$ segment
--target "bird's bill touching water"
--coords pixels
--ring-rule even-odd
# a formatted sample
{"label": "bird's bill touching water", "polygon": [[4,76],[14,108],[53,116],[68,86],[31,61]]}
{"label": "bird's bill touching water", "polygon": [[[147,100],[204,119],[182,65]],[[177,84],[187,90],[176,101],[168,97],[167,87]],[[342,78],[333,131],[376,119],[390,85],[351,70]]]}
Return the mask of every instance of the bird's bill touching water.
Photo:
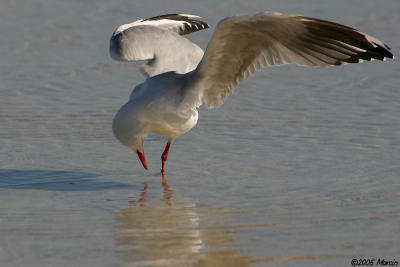
{"label": "bird's bill touching water", "polygon": [[148,169],[145,156],[144,151],[144,149],[142,152],[138,151],[136,151],[139,158],[143,166],[147,171]]}

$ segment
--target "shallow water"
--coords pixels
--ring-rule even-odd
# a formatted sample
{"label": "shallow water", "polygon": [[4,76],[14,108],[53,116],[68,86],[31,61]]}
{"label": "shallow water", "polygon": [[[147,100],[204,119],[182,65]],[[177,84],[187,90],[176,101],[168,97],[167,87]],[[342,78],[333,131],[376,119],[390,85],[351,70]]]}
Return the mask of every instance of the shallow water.
{"label": "shallow water", "polygon": [[[307,15],[350,25],[374,36],[390,45],[397,56],[400,49],[400,5],[397,0],[373,1],[328,1],[191,1],[173,0],[160,2],[152,1],[80,1],[18,0],[0,5],[0,31],[4,37],[0,45],[0,252],[1,266],[232,266],[350,266],[353,258],[381,258],[400,261],[400,73],[399,61],[375,62],[334,68],[312,69],[288,66],[263,70],[241,85],[220,109],[211,111],[201,108],[199,125],[173,143],[167,165],[167,182],[163,183],[159,174],[160,156],[167,139],[152,135],[145,145],[150,171],[144,171],[135,155],[112,137],[111,122],[114,114],[127,99],[132,88],[143,80],[136,64],[120,63],[110,60],[108,53],[108,39],[116,26],[139,18],[174,12],[199,14],[214,26],[221,17],[270,10]],[[212,28],[189,36],[204,49],[212,33]]]}

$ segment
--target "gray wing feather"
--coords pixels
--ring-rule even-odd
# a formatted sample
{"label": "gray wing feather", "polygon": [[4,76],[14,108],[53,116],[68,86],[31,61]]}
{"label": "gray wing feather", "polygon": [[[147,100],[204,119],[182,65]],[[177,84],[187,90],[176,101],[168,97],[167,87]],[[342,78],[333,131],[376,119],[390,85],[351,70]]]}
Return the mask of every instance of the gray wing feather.
{"label": "gray wing feather", "polygon": [[142,66],[144,73],[150,77],[169,71],[174,71],[178,73],[186,73],[195,69],[200,61],[204,53],[201,48],[187,39],[173,32],[156,27],[143,25],[133,27],[125,30],[111,37],[110,42],[110,54],[113,59],[121,61],[133,61],[148,60],[147,64]]}
{"label": "gray wing feather", "polygon": [[365,60],[393,58],[390,48],[378,40],[354,29],[341,25],[321,20],[294,15],[285,15],[277,13],[264,13],[256,15],[227,18],[219,23],[209,44],[201,62],[192,75],[196,90],[200,90],[203,95],[203,101],[209,109],[220,106],[240,82],[252,75],[255,71],[264,66],[272,66],[293,63],[302,66],[324,66],[341,65],[347,63],[357,63]]}
{"label": "gray wing feather", "polygon": [[114,32],[110,39],[110,46],[109,50],[112,58],[119,61],[135,61],[148,60],[147,64],[143,65],[142,69],[145,75],[150,77],[170,71],[174,71],[178,73],[186,73],[195,69],[200,61],[204,53],[200,47],[180,35],[186,34],[203,29],[208,27],[207,23],[197,20],[199,17],[192,15],[170,14],[137,21],[119,26]]}

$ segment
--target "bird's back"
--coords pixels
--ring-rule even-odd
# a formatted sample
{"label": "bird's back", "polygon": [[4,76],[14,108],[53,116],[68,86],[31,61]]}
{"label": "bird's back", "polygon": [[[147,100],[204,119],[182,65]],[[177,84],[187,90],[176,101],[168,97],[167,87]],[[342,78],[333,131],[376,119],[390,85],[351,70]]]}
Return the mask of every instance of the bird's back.
{"label": "bird's back", "polygon": [[187,81],[190,77],[191,73],[185,74],[179,74],[175,72],[167,72],[147,79],[144,83],[137,86],[132,93],[130,101],[126,104],[128,108],[135,111],[133,116],[140,117],[149,126],[150,130],[160,134],[171,138],[171,139],[184,133],[191,129],[197,122],[198,113],[196,108],[201,104],[201,99],[197,94],[191,95],[190,88],[187,87]]}

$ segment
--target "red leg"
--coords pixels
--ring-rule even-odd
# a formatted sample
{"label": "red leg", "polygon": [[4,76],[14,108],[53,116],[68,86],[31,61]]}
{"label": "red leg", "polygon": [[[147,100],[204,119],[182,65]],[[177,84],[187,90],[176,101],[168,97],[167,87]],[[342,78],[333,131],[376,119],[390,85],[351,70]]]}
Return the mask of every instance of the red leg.
{"label": "red leg", "polygon": [[162,166],[161,173],[164,174],[165,174],[165,164],[167,160],[169,151],[171,144],[171,143],[169,140],[168,142],[163,153],[162,154],[161,158],[162,162]]}

